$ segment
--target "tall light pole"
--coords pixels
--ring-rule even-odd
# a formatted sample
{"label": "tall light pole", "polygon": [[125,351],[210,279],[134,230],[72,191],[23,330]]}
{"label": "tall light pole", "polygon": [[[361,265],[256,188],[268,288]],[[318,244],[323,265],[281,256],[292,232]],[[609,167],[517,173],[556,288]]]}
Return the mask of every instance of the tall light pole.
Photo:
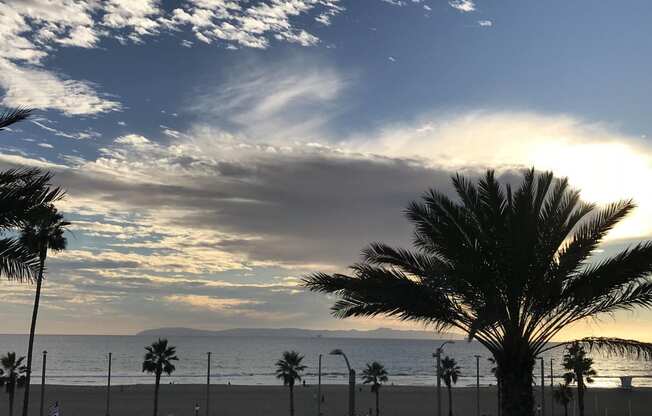
{"label": "tall light pole", "polygon": [[206,416],[210,416],[210,388],[211,366],[211,352],[207,352],[207,370],[206,391]]}
{"label": "tall light pole", "polygon": [[348,369],[349,375],[349,416],[355,416],[355,371],[351,367],[349,361],[347,357],[341,349],[336,349],[330,352],[331,355],[341,355],[344,359],[346,363]]}
{"label": "tall light pole", "polygon": [[321,416],[321,380],[322,358],[322,354],[319,354],[318,359],[318,377],[317,408],[317,416]]}
{"label": "tall light pole", "polygon": [[554,416],[554,383],[553,364],[553,360],[554,359],[550,358],[550,377],[551,405],[550,412],[551,410],[551,416]]}
{"label": "tall light pole", "polygon": [[111,378],[111,372],[112,358],[112,354],[110,351],[108,354],[108,374],[107,383],[106,404],[106,416],[110,416],[110,400]]}
{"label": "tall light pole", "polygon": [[544,367],[544,358],[540,356],[541,370],[541,416],[545,416],[545,388]]}
{"label": "tall light pole", "polygon": [[43,360],[42,373],[40,401],[40,416],[43,416],[44,412],[44,404],[45,384],[46,370],[47,356],[47,352],[45,349],[43,352]]}
{"label": "tall light pole", "polygon": [[437,388],[437,416],[441,416],[442,412],[441,399],[441,379],[440,375],[441,371],[441,355],[443,348],[446,344],[454,344],[454,341],[446,341],[441,344],[439,348],[437,348],[433,354],[433,357],[436,358],[436,366]]}
{"label": "tall light pole", "polygon": [[476,361],[476,416],[480,416],[480,390],[479,371],[479,360],[481,356],[479,355],[475,355]]}

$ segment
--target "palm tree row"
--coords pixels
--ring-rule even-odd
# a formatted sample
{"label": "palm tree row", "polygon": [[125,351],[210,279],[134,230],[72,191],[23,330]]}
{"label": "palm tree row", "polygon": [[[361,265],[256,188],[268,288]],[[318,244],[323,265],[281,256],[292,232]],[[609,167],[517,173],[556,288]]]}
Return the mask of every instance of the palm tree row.
{"label": "palm tree row", "polygon": [[[16,360],[15,353],[5,356],[9,361],[20,362],[19,368],[24,370],[15,383],[11,381],[17,370],[9,370],[9,376],[4,376],[3,380],[10,395],[10,401],[13,406],[13,392],[16,386],[24,385],[25,389],[22,412],[23,416],[28,414],[33,347],[39,306],[47,256],[49,251],[58,251],[66,248],[65,230],[69,224],[57,210],[55,203],[64,197],[65,193],[62,189],[51,184],[52,174],[35,168],[12,169],[0,172],[0,275],[10,280],[36,282],[36,288],[31,321],[26,365],[22,367],[22,359]],[[0,132],[13,124],[29,117],[31,111],[27,109],[16,109],[0,113]]]}
{"label": "palm tree row", "polygon": [[414,250],[392,247],[382,243],[373,243],[363,251],[363,261],[352,266],[350,275],[317,273],[304,278],[304,285],[313,291],[334,295],[339,298],[332,307],[332,313],[338,318],[386,316],[429,324],[437,330],[455,329],[467,334],[469,340],[475,339],[491,352],[498,368],[502,416],[530,416],[534,414],[533,373],[535,357],[548,350],[576,343],[586,348],[648,359],[652,358],[652,344],[613,338],[590,337],[553,345],[549,343],[561,330],[574,323],[619,311],[652,307],[652,241],[640,242],[610,257],[597,259],[593,255],[608,232],[634,209],[635,205],[630,199],[600,207],[581,200],[579,191],[570,188],[567,178],[556,179],[551,172],[537,173],[533,169],[524,173],[519,186],[499,182],[491,170],[476,182],[457,174],[451,179],[458,198],[453,199],[440,191],[430,190],[417,202],[413,202],[406,208],[406,216],[414,225]]}

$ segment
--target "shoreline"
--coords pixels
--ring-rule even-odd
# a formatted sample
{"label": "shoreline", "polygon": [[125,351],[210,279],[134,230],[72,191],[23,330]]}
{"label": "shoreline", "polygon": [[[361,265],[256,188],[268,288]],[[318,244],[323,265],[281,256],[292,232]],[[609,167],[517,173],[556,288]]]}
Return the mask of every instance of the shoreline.
{"label": "shoreline", "polygon": [[[281,385],[274,386],[212,385],[210,389],[210,416],[284,416],[289,414],[289,389]],[[389,386],[382,386],[380,394],[381,413],[386,416],[433,416],[436,408],[436,388],[429,386]],[[46,385],[45,395],[46,411],[53,402],[59,401],[62,416],[83,416],[106,413],[106,386]],[[586,406],[588,414],[594,414],[596,403],[599,414],[604,414],[607,408],[609,416],[626,415],[631,402],[632,415],[647,415],[652,398],[652,387],[640,387],[630,391],[610,388],[589,388],[586,393]],[[205,415],[206,386],[197,384],[160,384],[160,416],[178,416],[194,414],[195,403],[200,405],[199,415]],[[154,385],[134,384],[111,386],[111,416],[143,416],[151,413]],[[344,385],[323,384],[322,389],[324,401],[321,407],[324,416],[341,416],[347,413],[348,388]],[[317,385],[304,386],[296,385],[295,390],[296,416],[317,415]],[[474,415],[476,410],[476,387],[456,387],[452,392],[455,415]],[[375,409],[375,398],[368,385],[356,385],[356,409],[360,415],[365,415],[369,408]],[[481,415],[497,415],[497,392],[495,387],[480,387]],[[38,414],[40,399],[40,385],[33,385],[31,398],[32,414]],[[448,411],[447,390],[442,385],[442,409],[445,415]],[[550,414],[550,387],[545,387],[546,415]],[[3,393],[0,397],[0,413],[5,414],[7,403],[7,395]],[[555,416],[563,414],[563,407],[555,404]],[[22,403],[22,389],[16,394],[16,403]],[[536,401],[540,400],[540,390],[535,386],[534,394]]]}

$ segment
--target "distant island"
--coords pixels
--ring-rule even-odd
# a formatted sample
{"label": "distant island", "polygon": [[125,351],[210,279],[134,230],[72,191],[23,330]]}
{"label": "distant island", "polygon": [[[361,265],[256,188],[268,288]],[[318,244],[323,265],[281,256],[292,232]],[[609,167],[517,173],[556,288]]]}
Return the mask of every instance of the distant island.
{"label": "distant island", "polygon": [[384,339],[423,339],[427,340],[438,339],[461,339],[462,335],[450,333],[437,333],[433,331],[403,330],[396,330],[388,328],[379,328],[371,330],[319,330],[292,328],[237,328],[213,331],[180,327],[170,327],[166,328],[161,328],[145,330],[137,333],[138,336],[187,336],[226,337],[248,336],[269,337],[314,338],[320,337],[329,338],[361,338]]}

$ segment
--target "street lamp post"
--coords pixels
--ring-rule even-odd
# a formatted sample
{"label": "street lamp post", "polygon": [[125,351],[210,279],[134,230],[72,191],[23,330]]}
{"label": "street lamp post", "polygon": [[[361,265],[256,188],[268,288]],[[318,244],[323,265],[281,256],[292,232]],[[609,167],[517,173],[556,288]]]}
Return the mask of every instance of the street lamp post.
{"label": "street lamp post", "polygon": [[545,416],[545,388],[544,367],[544,358],[540,356],[541,370],[541,416]]}
{"label": "street lamp post", "polygon": [[475,355],[476,361],[476,416],[480,416],[480,390],[479,371],[479,360],[481,356],[479,355]]}
{"label": "street lamp post", "polygon": [[433,357],[436,358],[436,366],[437,388],[437,416],[442,416],[441,395],[441,379],[440,375],[441,371],[441,355],[443,348],[446,344],[454,344],[454,341],[446,341],[441,344],[439,348],[437,348],[433,354]]}
{"label": "street lamp post", "polygon": [[211,352],[207,352],[207,370],[206,391],[206,416],[209,416],[210,412],[210,388],[211,366]]}
{"label": "street lamp post", "polygon": [[43,416],[44,412],[44,406],[45,384],[46,370],[47,356],[47,352],[45,349],[43,352],[43,356],[42,377],[41,384],[40,405],[40,416]]}
{"label": "street lamp post", "polygon": [[322,354],[319,354],[318,361],[318,381],[317,402],[317,416],[321,416],[321,380],[322,358]]}
{"label": "street lamp post", "polygon": [[110,351],[108,354],[108,373],[107,382],[106,403],[106,416],[110,416],[110,401],[111,379],[111,372],[112,358],[112,354]]}
{"label": "street lamp post", "polygon": [[553,360],[554,359],[550,358],[550,386],[551,396],[550,395],[551,402],[551,409],[550,407],[551,416],[554,416],[554,383],[553,364]]}
{"label": "street lamp post", "polygon": [[355,376],[356,378],[355,371],[351,367],[349,361],[347,357],[341,349],[336,349],[330,352],[331,355],[341,355],[344,359],[346,363],[348,369],[349,377],[349,416],[355,416]]}

